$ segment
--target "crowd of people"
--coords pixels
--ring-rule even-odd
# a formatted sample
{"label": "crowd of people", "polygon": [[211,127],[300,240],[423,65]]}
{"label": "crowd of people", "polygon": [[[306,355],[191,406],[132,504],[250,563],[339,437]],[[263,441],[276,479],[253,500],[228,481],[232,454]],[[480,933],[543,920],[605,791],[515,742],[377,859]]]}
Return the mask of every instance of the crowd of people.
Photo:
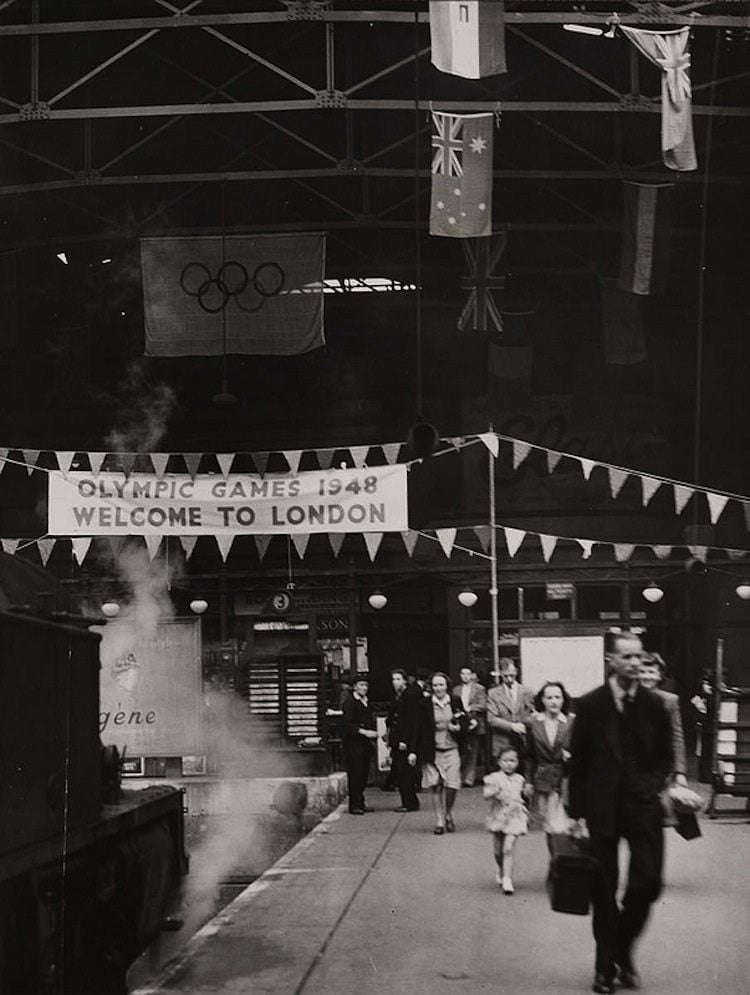
{"label": "crowd of people", "polygon": [[[459,789],[476,784],[480,755],[485,767],[481,790],[487,803],[486,829],[491,833],[497,883],[506,895],[514,894],[513,863],[517,840],[528,832],[530,818],[535,818],[546,835],[551,855],[553,835],[573,831],[586,837],[598,868],[592,895],[596,954],[593,992],[615,992],[615,980],[624,988],[639,989],[640,980],[633,961],[633,947],[662,888],[663,842],[661,794],[669,783],[686,784],[685,747],[677,696],[659,689],[665,666],[658,654],[646,654],[639,638],[630,632],[607,634],[604,648],[609,672],[604,684],[577,699],[573,715],[570,696],[561,682],[551,679],[535,692],[519,683],[515,660],[501,659],[497,684],[486,690],[468,667],[461,670],[459,683],[453,689],[445,673],[411,677],[401,668],[391,671],[393,698],[388,711],[385,737],[390,753],[392,773],[400,795],[399,813],[420,809],[420,794],[430,794],[435,819],[433,833],[439,836],[456,832],[454,813]],[[359,678],[344,705],[344,748],[349,778],[349,811],[353,816],[368,813],[364,792],[377,733],[366,677]],[[617,905],[619,840],[626,840],[630,849],[629,874],[621,905]]]}

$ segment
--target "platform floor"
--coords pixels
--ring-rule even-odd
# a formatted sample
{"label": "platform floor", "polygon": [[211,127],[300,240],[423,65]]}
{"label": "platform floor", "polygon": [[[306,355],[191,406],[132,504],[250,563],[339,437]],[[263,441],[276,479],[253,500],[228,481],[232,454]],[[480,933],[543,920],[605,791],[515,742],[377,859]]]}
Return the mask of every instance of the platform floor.
{"label": "platform floor", "polygon": [[[456,806],[457,833],[434,837],[430,811],[397,815],[392,810],[399,796],[370,789],[367,800],[377,811],[362,817],[350,816],[342,806],[198,933],[155,983],[136,990],[132,995],[214,993],[225,995],[450,995],[492,992],[496,995],[567,995],[591,990],[593,954],[590,919],[551,912],[544,888],[546,849],[543,834],[534,831],[518,842],[515,896],[504,896],[495,883],[490,836],[483,829],[484,805],[479,788],[462,790]],[[653,995],[749,995],[750,986],[750,825],[746,819],[702,819],[703,838],[687,843],[667,829],[667,887],[636,956],[645,990]]]}

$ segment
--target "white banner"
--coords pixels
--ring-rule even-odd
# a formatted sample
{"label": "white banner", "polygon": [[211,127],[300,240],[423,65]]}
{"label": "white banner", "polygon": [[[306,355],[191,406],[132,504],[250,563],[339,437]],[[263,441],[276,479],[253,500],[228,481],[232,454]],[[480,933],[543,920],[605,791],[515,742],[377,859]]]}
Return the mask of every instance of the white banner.
{"label": "white banner", "polygon": [[408,529],[406,467],[402,464],[384,467],[303,472],[293,476],[221,475],[192,478],[188,475],[167,475],[161,478],[146,474],[88,473],[48,473],[48,534],[60,536],[133,535],[272,534],[347,533],[401,531]]}

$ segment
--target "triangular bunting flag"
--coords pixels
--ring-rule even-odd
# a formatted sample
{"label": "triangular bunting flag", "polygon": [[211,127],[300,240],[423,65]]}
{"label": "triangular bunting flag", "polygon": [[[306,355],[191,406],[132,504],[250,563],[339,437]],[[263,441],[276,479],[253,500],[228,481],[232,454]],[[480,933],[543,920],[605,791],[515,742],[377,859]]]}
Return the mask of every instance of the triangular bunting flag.
{"label": "triangular bunting flag", "polygon": [[294,534],[291,538],[300,559],[303,559],[310,539],[310,534]]}
{"label": "triangular bunting flag", "polygon": [[550,559],[558,542],[558,537],[545,534],[540,534],[539,537],[545,562],[549,562]]}
{"label": "triangular bunting flag", "polygon": [[616,562],[623,562],[628,560],[631,556],[635,549],[635,544],[630,544],[616,543],[614,546],[614,554]]}
{"label": "triangular bunting flag", "polygon": [[594,461],[584,457],[577,457],[579,461],[585,479],[589,480],[592,470],[598,464]]}
{"label": "triangular bunting flag", "polygon": [[269,456],[269,452],[265,451],[266,452],[255,452],[251,454],[251,457],[258,473],[262,476],[264,475],[267,467]]}
{"label": "triangular bunting flag", "polygon": [[189,560],[193,553],[198,537],[196,536],[179,536],[178,538],[185,555],[186,560]]}
{"label": "triangular bunting flag", "polygon": [[193,480],[195,479],[202,457],[202,453],[183,453],[183,458],[185,461],[188,472]]}
{"label": "triangular bunting flag", "polygon": [[225,453],[221,454],[216,454],[216,458],[222,475],[225,479],[230,472],[235,457],[235,453]]}
{"label": "triangular bunting flag", "polygon": [[456,451],[460,451],[461,448],[464,442],[464,437],[453,437],[448,440]]}
{"label": "triangular bunting flag", "polygon": [[436,529],[436,535],[446,557],[450,557],[456,538],[457,530],[456,528],[445,528],[441,529]]}
{"label": "triangular bunting flag", "polygon": [[334,557],[337,558],[341,550],[344,541],[346,537],[346,533],[341,532],[337,533],[329,533],[328,535],[329,541]]}
{"label": "triangular bunting flag", "polygon": [[162,536],[158,534],[146,534],[144,537],[150,560],[153,560],[161,544]]}
{"label": "triangular bunting flag", "polygon": [[491,528],[487,525],[474,527],[474,531],[484,552],[487,552],[489,548],[491,539]]}
{"label": "triangular bunting flag", "polygon": [[660,559],[667,559],[671,554],[673,547],[669,545],[657,545],[652,547],[654,554]]}
{"label": "triangular bunting flag", "polygon": [[76,453],[69,451],[56,451],[55,454],[58,464],[60,470],[65,474],[69,471]]}
{"label": "triangular bunting flag", "polygon": [[20,539],[0,539],[0,545],[2,545],[2,550],[7,554],[11,555],[15,554],[17,548],[20,542]]}
{"label": "triangular bunting flag", "polygon": [[102,452],[87,452],[91,468],[91,472],[96,475],[101,471],[101,468],[107,454]]}
{"label": "triangular bunting flag", "polygon": [[165,473],[170,456],[170,454],[164,453],[151,453],[150,458],[154,468],[157,477],[161,478]]}
{"label": "triangular bunting flag", "polygon": [[390,443],[381,445],[384,456],[388,465],[392,465],[396,463],[398,459],[401,447],[401,443]]}
{"label": "triangular bunting flag", "polygon": [[316,454],[318,461],[321,470],[326,470],[331,468],[332,463],[335,450],[329,449],[327,450],[317,450]]}
{"label": "triangular bunting flag", "polygon": [[72,546],[72,553],[79,567],[82,566],[84,560],[89,550],[92,541],[92,537],[76,537],[71,540]]}
{"label": "triangular bunting flag", "polygon": [[365,532],[363,536],[371,562],[373,562],[383,538],[383,532],[375,533]]}
{"label": "triangular bunting flag", "polygon": [[641,476],[642,492],[642,502],[644,507],[647,506],[654,495],[661,485],[663,481],[647,476]]}
{"label": "triangular bunting flag", "polygon": [[581,545],[583,552],[583,558],[586,559],[590,558],[593,548],[594,543],[593,540],[579,538],[575,540]]}
{"label": "triangular bunting flag", "polygon": [[8,464],[7,459],[9,451],[7,448],[0,448],[0,475]]}
{"label": "triangular bunting flag", "polygon": [[21,450],[25,462],[28,475],[31,475],[35,467],[40,454],[40,450]]}
{"label": "triangular bunting flag", "polygon": [[724,509],[728,501],[728,497],[723,495],[707,492],[706,495],[709,507],[711,524],[716,524]]}
{"label": "triangular bunting flag", "polygon": [[514,470],[518,468],[528,456],[532,449],[532,445],[524,441],[514,440],[512,444],[513,456],[513,466]]}
{"label": "triangular bunting flag", "polygon": [[43,567],[46,566],[52,551],[55,545],[55,539],[49,538],[42,538],[37,540],[37,544]]}
{"label": "triangular bunting flag", "polygon": [[256,546],[261,562],[264,558],[274,535],[266,534],[259,534],[254,536]]}
{"label": "triangular bunting flag", "polygon": [[688,546],[689,551],[694,558],[704,563],[705,563],[707,559],[708,547],[702,546]]}
{"label": "triangular bunting flag", "polygon": [[137,456],[135,453],[122,453],[119,458],[122,471],[126,477],[129,476],[133,469]]}
{"label": "triangular bunting flag", "polygon": [[408,555],[411,559],[420,534],[414,530],[407,530],[401,532],[403,542]]}
{"label": "triangular bunting flag", "polygon": [[746,550],[736,549],[728,549],[726,550],[728,557],[732,560],[738,560],[744,558],[746,554]]}
{"label": "triangular bunting flag", "polygon": [[681,514],[686,505],[694,493],[693,489],[679,484],[673,485],[675,509],[677,515]]}
{"label": "triangular bunting flag", "polygon": [[115,560],[117,559],[125,541],[125,536],[109,536],[108,541],[112,554]]}
{"label": "triangular bunting flag", "polygon": [[618,496],[629,476],[626,472],[615,467],[608,467],[608,474],[612,498],[616,499]]}
{"label": "triangular bunting flag", "polygon": [[359,469],[365,465],[370,447],[368,446],[351,446],[350,450],[355,467]]}
{"label": "triangular bunting flag", "polygon": [[499,440],[497,435],[493,432],[488,432],[486,433],[481,433],[478,437],[496,459],[499,454]]}
{"label": "triangular bunting flag", "polygon": [[555,469],[562,457],[562,453],[549,450],[547,452],[547,458],[548,472],[551,474]]}
{"label": "triangular bunting flag", "polygon": [[227,559],[235,538],[235,534],[229,534],[223,533],[221,534],[216,534],[215,538],[217,546],[221,555],[222,561],[226,564]]}
{"label": "triangular bunting flag", "polygon": [[512,527],[503,527],[507,549],[510,556],[514,557],[526,535],[526,532]]}
{"label": "triangular bunting flag", "polygon": [[297,474],[302,454],[302,450],[294,450],[290,451],[284,451],[283,454],[287,462],[291,474]]}

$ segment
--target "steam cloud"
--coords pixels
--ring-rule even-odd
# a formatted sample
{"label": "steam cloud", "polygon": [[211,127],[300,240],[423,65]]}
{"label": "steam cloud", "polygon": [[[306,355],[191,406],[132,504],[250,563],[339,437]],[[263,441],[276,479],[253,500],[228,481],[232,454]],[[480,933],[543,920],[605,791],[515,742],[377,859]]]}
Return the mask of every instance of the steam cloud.
{"label": "steam cloud", "polygon": [[118,422],[105,438],[105,444],[111,451],[131,453],[146,453],[156,449],[167,433],[168,423],[177,403],[175,392],[165,383],[150,383],[141,360],[130,364],[120,390],[120,396],[116,402],[119,407]]}

